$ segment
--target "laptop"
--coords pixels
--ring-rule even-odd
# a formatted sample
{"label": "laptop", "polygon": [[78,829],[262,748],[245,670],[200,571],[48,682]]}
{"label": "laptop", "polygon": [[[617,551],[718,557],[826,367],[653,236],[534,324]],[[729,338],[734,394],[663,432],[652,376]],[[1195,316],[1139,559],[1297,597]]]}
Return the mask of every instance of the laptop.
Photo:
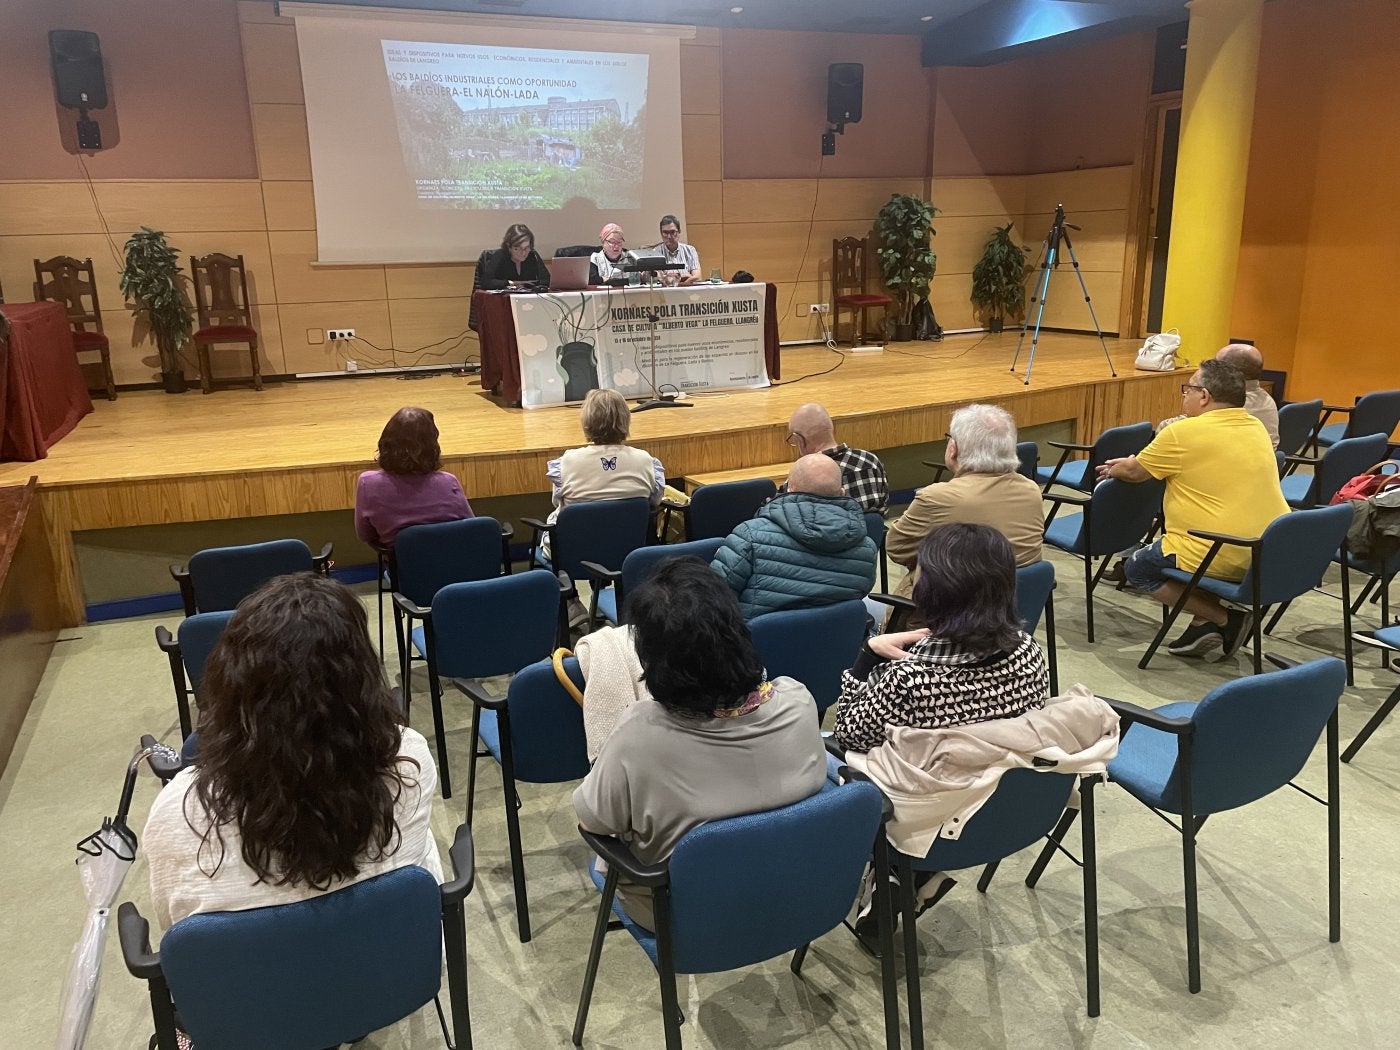
{"label": "laptop", "polygon": [[557,291],[583,290],[589,286],[589,276],[590,258],[586,257],[556,257],[549,261],[550,281],[550,290]]}

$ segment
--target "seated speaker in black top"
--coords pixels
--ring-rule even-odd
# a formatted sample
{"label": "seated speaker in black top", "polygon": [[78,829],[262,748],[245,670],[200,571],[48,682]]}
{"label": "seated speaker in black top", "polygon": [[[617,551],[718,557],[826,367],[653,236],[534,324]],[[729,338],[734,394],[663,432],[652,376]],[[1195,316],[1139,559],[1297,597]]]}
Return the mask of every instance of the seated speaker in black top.
{"label": "seated speaker in black top", "polygon": [[500,248],[484,253],[478,265],[477,287],[489,290],[506,288],[515,285],[548,288],[550,280],[549,270],[535,248],[535,240],[532,231],[525,224],[513,224],[507,228]]}

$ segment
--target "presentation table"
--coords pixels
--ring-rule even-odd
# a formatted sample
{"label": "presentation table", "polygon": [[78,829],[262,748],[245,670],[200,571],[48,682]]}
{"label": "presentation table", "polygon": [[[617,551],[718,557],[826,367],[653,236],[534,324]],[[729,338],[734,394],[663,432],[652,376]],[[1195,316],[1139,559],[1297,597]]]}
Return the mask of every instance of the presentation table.
{"label": "presentation table", "polygon": [[[509,405],[519,405],[522,400],[522,380],[516,322],[512,299],[547,299],[552,297],[477,291],[473,298],[481,349],[481,387],[496,393]],[[762,320],[762,355],[768,378],[773,381],[780,377],[776,284],[764,284]],[[678,303],[686,299],[688,291],[736,289],[758,286],[700,285],[655,289],[656,300],[663,305]],[[558,293],[559,296],[579,296],[597,302],[605,302],[615,293],[610,289],[599,289],[581,293]],[[639,361],[645,370],[647,351],[642,349]],[[628,289],[629,293],[636,294],[638,289]]]}
{"label": "presentation table", "polygon": [[8,353],[0,342],[0,348],[0,440],[0,461],[35,461],[46,457],[47,449],[71,431],[93,408],[75,351],[65,307],[55,301],[1,305],[0,310],[9,323]]}

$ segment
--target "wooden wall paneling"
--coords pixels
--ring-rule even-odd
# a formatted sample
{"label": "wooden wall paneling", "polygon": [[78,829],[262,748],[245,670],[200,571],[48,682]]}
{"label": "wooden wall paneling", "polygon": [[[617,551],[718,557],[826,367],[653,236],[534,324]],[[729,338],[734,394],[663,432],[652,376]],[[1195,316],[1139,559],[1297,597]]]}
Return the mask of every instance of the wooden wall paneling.
{"label": "wooden wall paneling", "polygon": [[[1080,332],[1093,332],[1094,326],[1082,291],[1071,267],[1067,263],[1052,275],[1042,326]],[[1116,331],[1121,291],[1120,271],[1114,270],[1101,272],[1081,271],[1100,327],[1106,333]]]}
{"label": "wooden wall paneling", "polygon": [[938,322],[947,330],[955,330],[981,327],[976,318],[969,298],[970,286],[970,276],[965,274],[939,273],[930,285],[930,302]]}
{"label": "wooden wall paneling", "polygon": [[79,181],[58,182],[0,182],[0,229],[7,234],[59,235],[80,234],[101,234],[103,229],[87,186]]}
{"label": "wooden wall paneling", "polygon": [[[267,234],[263,229],[253,233],[235,231],[183,232],[173,230],[167,233],[168,241],[180,249],[182,269],[188,279],[190,275],[189,258],[217,252],[233,256],[243,255],[249,298],[253,304],[275,303],[274,276]],[[191,309],[193,301],[191,292]]]}
{"label": "wooden wall paneling", "polygon": [[683,114],[681,118],[682,136],[682,158],[683,170],[687,178],[703,181],[722,179],[722,121],[720,115],[696,114]]}
{"label": "wooden wall paneling", "polygon": [[383,297],[375,300],[280,304],[278,308],[286,369],[287,373],[343,371],[346,358],[358,360],[384,356],[370,349],[361,350],[358,344],[340,345],[325,341],[315,345],[307,341],[307,330],[316,330],[324,340],[324,330],[329,327],[354,327],[359,337],[386,348],[393,344],[388,302]]}
{"label": "wooden wall paneling", "polygon": [[314,196],[311,181],[263,181],[261,185],[267,226],[267,230],[290,231],[307,231],[316,229]]}
{"label": "wooden wall paneling", "polygon": [[385,267],[381,265],[312,267],[311,262],[317,258],[316,233],[301,231],[275,231],[268,234],[272,258],[276,300],[279,304],[384,299],[388,296]]}
{"label": "wooden wall paneling", "polygon": [[304,106],[286,104],[258,103],[252,105],[254,136],[261,179],[304,181],[312,177],[309,143]]}
{"label": "wooden wall paneling", "polygon": [[257,232],[267,229],[260,185],[256,180],[177,180],[145,181],[96,182],[96,193],[109,229],[121,240],[141,226],[167,231],[234,231]]}
{"label": "wooden wall paneling", "polygon": [[1026,199],[1024,209],[1030,215],[1043,213],[1046,228],[1057,204],[1065,204],[1070,222],[1076,222],[1075,213],[1110,208],[1126,208],[1131,198],[1133,171],[1132,164],[1111,167],[1042,173],[1026,176]]}
{"label": "wooden wall paneling", "polygon": [[[33,297],[34,272],[33,260],[50,258],[63,253],[79,259],[92,258],[98,295],[105,313],[121,306],[123,301],[118,282],[120,264],[114,259],[108,239],[102,234],[50,234],[0,236],[0,278],[9,302],[30,301]],[[118,255],[123,242],[115,238]]]}
{"label": "wooden wall paneling", "polygon": [[240,26],[249,102],[254,103],[281,103],[304,104],[304,97],[301,79],[297,37],[294,25],[245,22]]}
{"label": "wooden wall paneling", "polygon": [[[390,299],[388,305],[392,338],[392,343],[378,345],[394,349],[393,364],[427,364],[462,363],[469,352],[466,342],[458,340],[468,331],[467,323],[470,304],[469,296],[462,295],[453,297]],[[355,351],[370,359],[382,359],[391,356],[356,344]],[[469,350],[474,353],[476,349],[474,344]]]}
{"label": "wooden wall paneling", "polygon": [[[725,263],[732,269],[743,268],[755,274],[759,279],[783,283],[798,280],[806,280],[829,284],[833,240],[849,236],[861,237],[870,232],[855,221],[810,223],[800,222],[726,223],[724,230]],[[871,289],[879,286],[879,272],[873,257],[870,263]]]}
{"label": "wooden wall paneling", "polygon": [[998,176],[956,177],[933,177],[930,198],[939,211],[934,224],[946,216],[980,216],[1017,215],[1024,211],[1026,191],[1026,177],[1014,175]]}
{"label": "wooden wall paneling", "polygon": [[684,184],[685,216],[688,224],[703,223],[723,223],[723,183],[719,181],[704,181],[687,179]]}
{"label": "wooden wall paneling", "polygon": [[265,24],[293,26],[295,21],[291,17],[278,15],[275,7],[271,0],[238,0],[238,13],[240,24]]}
{"label": "wooden wall paneling", "polygon": [[727,280],[733,271],[726,266],[724,243],[724,227],[720,224],[690,223],[686,228],[682,239],[693,245],[698,253],[703,276],[708,277],[711,270],[717,268]]}
{"label": "wooden wall paneling", "polygon": [[686,114],[704,114],[717,115],[721,113],[721,51],[720,47],[683,43],[680,47],[679,65],[682,112]]}
{"label": "wooden wall paneling", "polygon": [[816,180],[797,179],[747,180],[728,179],[723,182],[723,221],[728,224],[749,223],[806,222],[813,216],[817,187]]}
{"label": "wooden wall paneling", "polygon": [[849,179],[823,179],[819,181],[815,213],[817,220],[836,220],[864,222],[873,227],[877,213],[888,201],[892,193],[915,195],[927,199],[928,189],[925,179],[893,179],[853,178]]}
{"label": "wooden wall paneling", "polygon": [[935,223],[936,234],[932,240],[932,246],[938,256],[937,275],[969,275],[980,257],[985,243],[997,226],[1003,225],[1010,220],[1010,216],[937,216]]}
{"label": "wooden wall paneling", "polygon": [[475,264],[452,264],[412,265],[386,265],[384,268],[388,298],[392,301],[398,299],[429,299],[447,297],[469,297],[473,284]]}

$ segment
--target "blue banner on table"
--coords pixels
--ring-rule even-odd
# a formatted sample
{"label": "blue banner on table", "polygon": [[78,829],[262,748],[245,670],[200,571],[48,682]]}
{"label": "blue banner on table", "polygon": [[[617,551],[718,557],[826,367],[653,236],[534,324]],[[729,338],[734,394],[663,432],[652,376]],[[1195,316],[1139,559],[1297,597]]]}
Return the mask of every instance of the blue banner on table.
{"label": "blue banner on table", "polygon": [[522,406],[535,407],[579,401],[594,387],[612,388],[631,398],[650,394],[652,312],[657,316],[655,328],[656,383],[685,392],[712,389],[754,389],[770,385],[764,361],[764,284],[755,284],[661,288],[644,287],[513,296],[511,303],[520,362]]}

